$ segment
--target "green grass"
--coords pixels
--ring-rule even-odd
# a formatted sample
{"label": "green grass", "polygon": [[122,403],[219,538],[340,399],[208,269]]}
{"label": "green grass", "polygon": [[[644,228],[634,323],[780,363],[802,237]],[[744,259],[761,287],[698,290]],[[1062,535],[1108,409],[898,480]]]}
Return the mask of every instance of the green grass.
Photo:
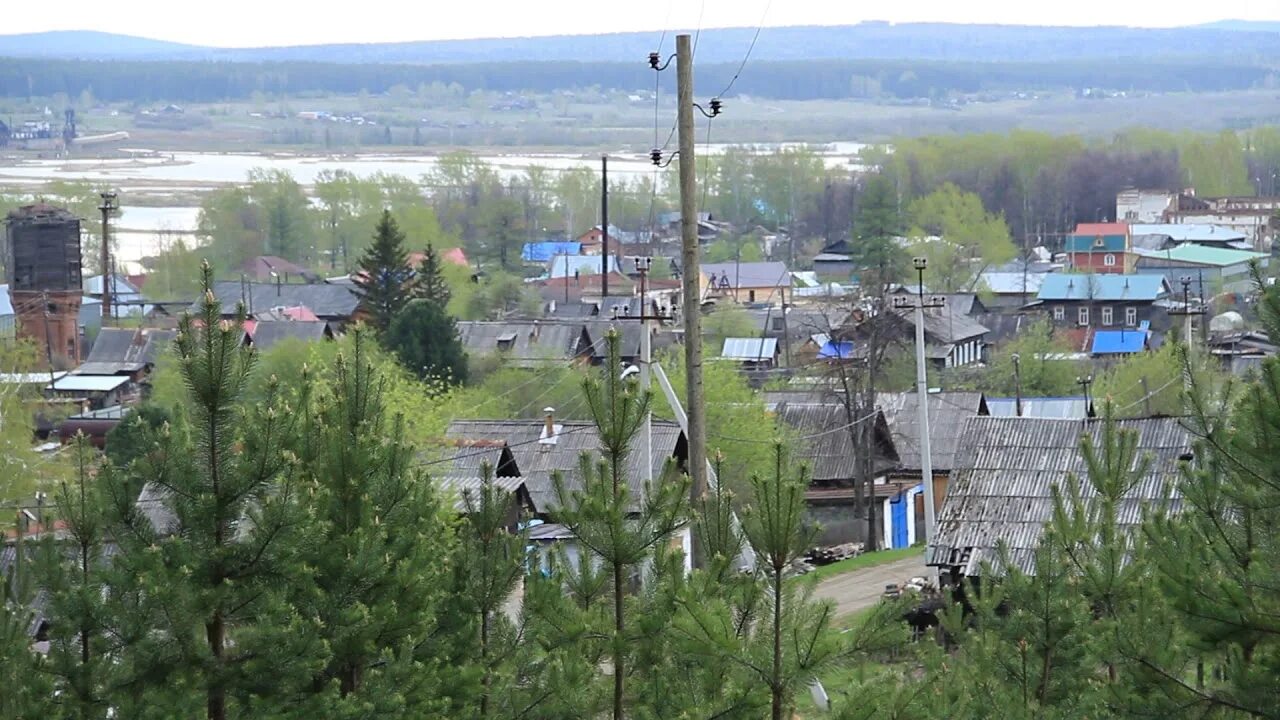
{"label": "green grass", "polygon": [[824,566],[818,567],[812,572],[805,575],[806,578],[813,577],[820,580],[850,572],[907,559],[923,553],[923,549],[919,547],[904,548],[878,551],[864,554]]}

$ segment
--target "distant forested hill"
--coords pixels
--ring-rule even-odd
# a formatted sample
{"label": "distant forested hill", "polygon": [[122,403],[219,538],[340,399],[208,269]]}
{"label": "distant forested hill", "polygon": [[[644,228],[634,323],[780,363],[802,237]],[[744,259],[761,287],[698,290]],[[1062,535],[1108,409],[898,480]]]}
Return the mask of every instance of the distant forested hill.
{"label": "distant forested hill", "polygon": [[[208,62],[33,60],[0,58],[0,96],[21,97],[65,93],[73,98],[87,88],[101,100],[201,102],[246,98],[257,92],[278,95],[309,93],[380,93],[398,85],[413,88],[432,83],[457,84],[467,90],[550,92],[554,90],[593,87],[632,91],[652,89],[652,71],[643,63],[546,62],[449,64],[442,65]],[[899,60],[821,60],[754,63],[734,86],[733,94],[796,100],[873,96],[898,99],[945,98],[950,94],[995,91],[1098,88],[1136,92],[1198,92],[1245,89],[1276,85],[1277,77],[1270,68],[1241,61],[1156,60],[1132,58],[1121,61],[1088,60],[1051,63],[977,63]],[[696,71],[699,94],[706,96],[726,86],[737,64],[703,64]]]}
{"label": "distant forested hill", "polygon": [[[765,28],[752,55],[759,61],[831,59],[900,59],[975,62],[1051,62],[1094,59],[1195,57],[1280,59],[1280,33],[1275,24],[1225,21],[1224,25],[1160,29],[1112,27],[1053,27],[925,23],[895,24],[869,22],[851,26]],[[438,64],[449,63],[569,61],[586,62],[641,62],[658,45],[659,32],[633,32],[602,35],[488,39],[374,44],[321,45],[243,49],[202,48],[104,33],[79,32],[0,36],[0,56],[80,58],[137,58],[191,60]],[[698,60],[707,64],[737,62],[750,42],[755,28],[703,29],[699,39]],[[673,31],[667,34],[665,50],[671,50]]]}

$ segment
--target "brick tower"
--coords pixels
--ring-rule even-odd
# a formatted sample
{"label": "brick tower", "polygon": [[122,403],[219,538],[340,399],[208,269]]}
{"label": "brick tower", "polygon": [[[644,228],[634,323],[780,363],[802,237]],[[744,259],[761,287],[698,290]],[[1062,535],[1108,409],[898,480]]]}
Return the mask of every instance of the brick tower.
{"label": "brick tower", "polygon": [[38,203],[13,210],[7,215],[4,251],[5,274],[13,306],[18,318],[18,334],[48,348],[48,356],[63,367],[73,366],[81,361],[81,348],[78,318],[82,292],[80,219],[63,208]]}

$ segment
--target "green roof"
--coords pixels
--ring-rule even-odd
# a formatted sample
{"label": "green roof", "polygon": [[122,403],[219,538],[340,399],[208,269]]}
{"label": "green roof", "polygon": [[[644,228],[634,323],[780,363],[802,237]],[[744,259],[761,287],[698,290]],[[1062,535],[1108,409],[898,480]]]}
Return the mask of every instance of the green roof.
{"label": "green roof", "polygon": [[1224,267],[1248,262],[1257,259],[1263,259],[1270,256],[1264,253],[1223,248],[1209,247],[1193,244],[1184,244],[1167,250],[1151,251],[1138,251],[1141,256],[1200,265]]}

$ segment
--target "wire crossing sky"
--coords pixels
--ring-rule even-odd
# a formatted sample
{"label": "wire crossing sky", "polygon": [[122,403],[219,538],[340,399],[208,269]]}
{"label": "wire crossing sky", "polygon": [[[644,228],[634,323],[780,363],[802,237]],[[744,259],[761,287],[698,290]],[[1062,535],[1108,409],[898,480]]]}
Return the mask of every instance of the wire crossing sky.
{"label": "wire crossing sky", "polygon": [[[702,12],[701,28],[757,26],[766,0],[706,0],[704,11],[699,1],[672,1],[669,16],[664,1],[626,2],[619,0],[473,0],[464,3],[367,0],[357,3],[311,3],[251,0],[225,0],[215,3],[182,3],[181,12],[174,12],[171,0],[115,0],[108,6],[86,0],[61,0],[55,12],[7,12],[0,34],[66,30],[96,30],[206,46],[249,47],[336,43],[362,43],[603,33],[695,28]],[[1078,0],[1068,3],[1027,2],[1023,0],[915,0],[905,3],[875,3],[846,0],[789,0],[770,7],[765,26],[854,24],[862,21],[986,23],[1033,25],[1124,25],[1150,27],[1192,25],[1226,19],[1280,21],[1280,0],[1239,0],[1229,6],[1162,0]]]}

